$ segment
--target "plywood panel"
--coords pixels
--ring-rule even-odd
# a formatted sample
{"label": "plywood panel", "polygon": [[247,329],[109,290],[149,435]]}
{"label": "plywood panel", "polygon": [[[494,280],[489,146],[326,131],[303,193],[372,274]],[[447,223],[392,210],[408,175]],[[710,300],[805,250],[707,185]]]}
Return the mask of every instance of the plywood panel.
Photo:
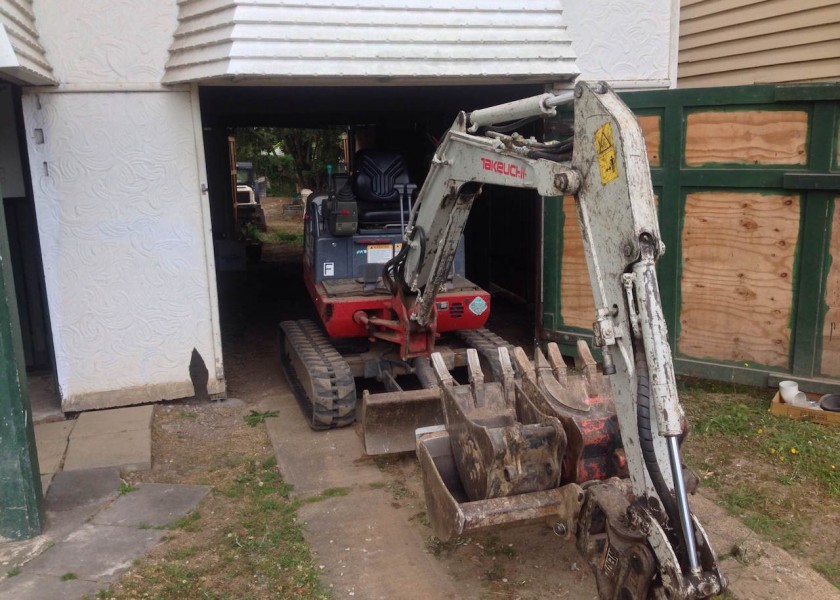
{"label": "plywood panel", "polygon": [[646,147],[650,166],[657,167],[661,164],[660,158],[661,146],[661,116],[657,115],[646,115],[644,116],[637,116],[645,138]]}
{"label": "plywood panel", "polygon": [[806,142],[808,122],[808,114],[804,111],[710,111],[688,114],[685,153],[685,165],[698,166],[715,163],[726,163],[768,165],[806,165]]}
{"label": "plywood panel", "polygon": [[826,287],[825,302],[827,309],[823,324],[821,374],[828,376],[840,376],[840,197],[834,199],[833,214],[829,252],[832,261],[829,268]]}
{"label": "plywood panel", "polygon": [[590,329],[594,320],[595,312],[593,297],[576,210],[574,197],[568,196],[563,198],[563,209],[565,216],[563,232],[563,257],[560,286],[561,314],[564,325],[580,327]]}
{"label": "plywood panel", "polygon": [[683,233],[683,269],[681,281],[680,329],[677,347],[681,354],[691,357],[760,364],[786,368],[789,361],[794,259],[799,227],[800,203],[797,195],[763,195],[758,193],[708,192],[687,195]]}

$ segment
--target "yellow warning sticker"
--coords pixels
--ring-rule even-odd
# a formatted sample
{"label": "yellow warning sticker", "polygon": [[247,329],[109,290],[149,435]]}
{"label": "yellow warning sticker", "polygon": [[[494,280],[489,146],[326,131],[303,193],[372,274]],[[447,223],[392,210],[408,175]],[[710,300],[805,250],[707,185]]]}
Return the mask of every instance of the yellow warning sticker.
{"label": "yellow warning sticker", "polygon": [[602,184],[604,185],[616,179],[619,174],[614,141],[611,124],[608,122],[596,130],[594,138],[594,142],[600,170]]}

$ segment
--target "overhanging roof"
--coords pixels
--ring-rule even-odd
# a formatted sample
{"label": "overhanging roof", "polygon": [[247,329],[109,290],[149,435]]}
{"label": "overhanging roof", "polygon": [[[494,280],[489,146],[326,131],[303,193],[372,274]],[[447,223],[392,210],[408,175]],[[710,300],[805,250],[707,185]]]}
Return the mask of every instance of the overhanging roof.
{"label": "overhanging roof", "polygon": [[397,85],[451,81],[470,82],[505,80],[518,82],[554,81],[572,78],[579,73],[563,19],[562,0],[530,0],[516,3],[509,0],[471,0],[460,2],[445,0],[272,0],[179,0],[179,20],[163,82],[244,83],[290,84],[306,82],[331,83],[372,81]]}
{"label": "overhanging roof", "polygon": [[22,84],[37,85],[52,85],[57,84],[52,68],[47,59],[45,51],[39,42],[39,38],[35,23],[35,17],[32,8],[32,0],[0,0],[0,76]]}

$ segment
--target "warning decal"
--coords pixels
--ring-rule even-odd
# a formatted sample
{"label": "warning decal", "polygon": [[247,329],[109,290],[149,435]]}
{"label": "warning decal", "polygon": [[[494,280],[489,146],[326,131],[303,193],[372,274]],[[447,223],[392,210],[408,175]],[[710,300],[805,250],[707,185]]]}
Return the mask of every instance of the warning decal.
{"label": "warning decal", "polygon": [[596,130],[594,138],[595,148],[598,156],[598,160],[602,184],[606,184],[614,180],[618,177],[618,168],[614,141],[611,124],[608,122]]}

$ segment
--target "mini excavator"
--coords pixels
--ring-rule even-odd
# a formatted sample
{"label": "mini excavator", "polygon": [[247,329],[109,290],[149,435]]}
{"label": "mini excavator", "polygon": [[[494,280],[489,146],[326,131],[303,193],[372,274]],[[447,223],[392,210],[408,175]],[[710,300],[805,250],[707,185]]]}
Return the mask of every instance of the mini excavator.
{"label": "mini excavator", "polygon": [[[348,424],[356,418],[354,375],[374,376],[386,383],[387,393],[364,395],[360,409],[368,451],[415,450],[421,466],[428,513],[436,535],[443,540],[466,533],[537,521],[547,521],[561,538],[572,539],[593,570],[602,600],[705,599],[722,593],[727,585],[704,529],[691,510],[688,498],[698,480],[681,462],[680,447],[688,428],[678,395],[655,266],[665,249],[660,237],[644,139],[635,116],[605,82],[578,82],[572,91],[542,95],[468,113],[462,111],[436,150],[425,184],[419,189],[406,219],[403,206],[414,194],[399,162],[377,153],[364,157],[359,176],[336,192],[310,200],[305,248],[306,282],[327,333],[311,322],[288,321],[281,324],[281,354],[286,371],[316,428]],[[462,277],[461,239],[470,209],[485,184],[534,189],[547,198],[574,194],[595,303],[594,342],[603,356],[600,370],[585,342],[577,344],[583,370],[569,371],[555,343],[536,350],[533,359],[483,329],[490,297]],[[541,142],[515,133],[523,122],[556,114],[558,105],[574,105],[574,133],[571,139]],[[361,227],[362,206],[385,196],[400,204],[395,213],[378,217],[401,225],[394,231]],[[391,350],[346,358],[331,343],[340,337],[364,337]],[[424,384],[422,390],[404,391],[393,383],[395,368],[415,373]],[[456,351],[435,346],[441,332],[458,330],[468,348]],[[389,432],[369,441],[367,430],[387,421],[408,435]],[[466,365],[469,381],[461,384],[450,373],[454,364]],[[366,260],[353,265],[365,249]],[[377,251],[380,262],[368,260]]]}

